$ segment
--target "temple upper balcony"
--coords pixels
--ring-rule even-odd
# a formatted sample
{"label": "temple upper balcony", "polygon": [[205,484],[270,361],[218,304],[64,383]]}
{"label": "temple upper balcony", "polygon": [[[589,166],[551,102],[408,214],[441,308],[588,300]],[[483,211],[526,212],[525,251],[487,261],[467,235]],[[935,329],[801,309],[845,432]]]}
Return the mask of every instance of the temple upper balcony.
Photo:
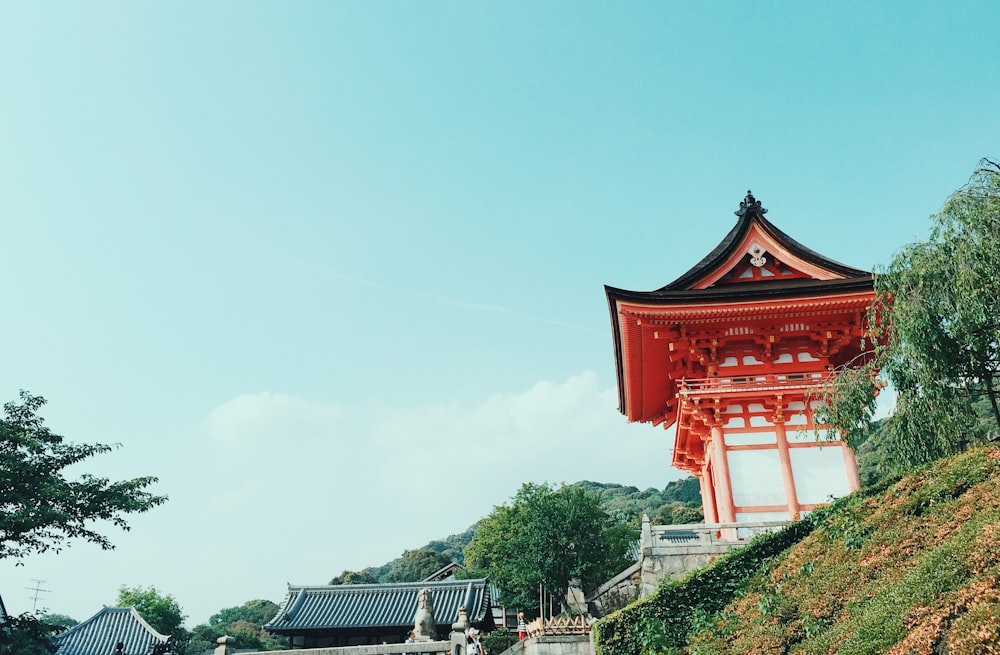
{"label": "temple upper balcony", "polygon": [[699,378],[683,378],[678,381],[678,395],[684,399],[723,398],[759,398],[763,394],[774,394],[801,395],[818,386],[832,382],[832,373],[824,371],[810,371],[789,373],[766,373],[754,375],[722,376]]}

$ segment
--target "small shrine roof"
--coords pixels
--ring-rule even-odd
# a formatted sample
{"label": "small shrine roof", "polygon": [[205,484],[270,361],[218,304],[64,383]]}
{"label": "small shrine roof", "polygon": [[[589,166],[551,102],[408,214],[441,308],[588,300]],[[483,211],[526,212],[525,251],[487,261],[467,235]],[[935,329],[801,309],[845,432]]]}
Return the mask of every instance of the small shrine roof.
{"label": "small shrine roof", "polygon": [[397,629],[402,633],[413,626],[419,591],[427,587],[432,593],[434,619],[440,632],[447,633],[457,618],[459,608],[465,608],[470,624],[478,625],[490,616],[491,601],[490,587],[486,578],[479,579],[383,584],[303,586],[289,586],[285,600],[275,617],[263,627],[269,631],[279,634],[299,634],[312,631],[350,631],[385,628]]}
{"label": "small shrine roof", "polygon": [[464,570],[464,566],[455,562],[451,562],[424,578],[425,582],[448,580],[454,579],[454,575],[456,571]]}
{"label": "small shrine roof", "polygon": [[133,655],[150,655],[154,646],[166,643],[169,636],[161,634],[152,628],[138,613],[133,607],[104,607],[93,616],[56,636],[54,641],[58,649],[55,655],[113,655],[117,644],[123,642],[125,654]]}

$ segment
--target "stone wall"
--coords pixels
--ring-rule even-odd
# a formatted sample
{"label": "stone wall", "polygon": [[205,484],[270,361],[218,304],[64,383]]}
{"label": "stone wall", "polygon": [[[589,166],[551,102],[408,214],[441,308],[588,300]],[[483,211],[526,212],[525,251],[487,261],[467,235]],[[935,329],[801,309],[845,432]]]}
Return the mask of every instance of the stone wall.
{"label": "stone wall", "polygon": [[[523,655],[594,655],[594,649],[590,634],[580,635],[540,636],[531,638],[523,641]],[[511,648],[506,653],[511,653]]]}
{"label": "stone wall", "polygon": [[431,642],[385,644],[336,647],[328,647],[272,651],[267,651],[268,655],[404,655],[414,655],[418,653],[449,653],[452,648],[451,641],[429,641]]}
{"label": "stone wall", "polygon": [[661,580],[666,577],[678,578],[705,566],[733,549],[744,545],[755,536],[762,533],[776,531],[787,525],[788,521],[775,521],[750,523],[698,524],[659,526],[651,526],[648,516],[643,516],[640,544],[640,569],[639,598],[643,598],[653,593]]}
{"label": "stone wall", "polygon": [[494,655],[595,655],[590,633],[579,635],[542,635],[528,638],[516,643],[501,654],[490,654]]}
{"label": "stone wall", "polygon": [[601,586],[587,598],[589,611],[592,616],[600,617],[624,607],[640,597],[641,575],[642,562],[636,563]]}

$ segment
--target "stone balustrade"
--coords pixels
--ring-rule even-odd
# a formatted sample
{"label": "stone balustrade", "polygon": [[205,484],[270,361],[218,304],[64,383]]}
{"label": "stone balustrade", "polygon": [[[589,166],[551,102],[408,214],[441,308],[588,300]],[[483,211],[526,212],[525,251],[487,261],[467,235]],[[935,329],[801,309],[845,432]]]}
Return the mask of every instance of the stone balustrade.
{"label": "stone balustrade", "polygon": [[777,531],[787,525],[790,521],[768,521],[728,523],[669,525],[651,525],[648,518],[644,515],[640,541],[640,581],[639,597],[644,597],[652,593],[661,579],[668,576],[679,577],[704,566],[733,549],[744,545],[757,535]]}
{"label": "stone balustrade", "polygon": [[418,653],[449,653],[452,648],[452,641],[437,641],[366,645],[335,647],[304,648],[289,650],[267,651],[267,655],[404,655]]}

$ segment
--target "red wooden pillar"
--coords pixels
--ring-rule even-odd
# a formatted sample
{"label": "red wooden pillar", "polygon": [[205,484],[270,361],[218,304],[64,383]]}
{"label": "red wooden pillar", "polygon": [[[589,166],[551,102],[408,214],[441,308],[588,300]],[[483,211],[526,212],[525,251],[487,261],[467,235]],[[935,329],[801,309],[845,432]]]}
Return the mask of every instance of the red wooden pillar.
{"label": "red wooden pillar", "polygon": [[719,522],[736,522],[735,507],[729,469],[727,451],[722,430],[719,426],[713,426],[711,430],[712,458],[712,469]]}
{"label": "red wooden pillar", "polygon": [[856,491],[860,489],[860,480],[856,458],[854,452],[846,443],[842,441],[841,445],[844,463],[850,492]]}
{"label": "red wooden pillar", "polygon": [[703,502],[704,523],[718,523],[718,515],[715,501],[713,480],[710,467],[703,467],[699,476],[701,495]]}
{"label": "red wooden pillar", "polygon": [[800,519],[800,507],[798,502],[785,425],[783,417],[775,417],[774,423],[785,497],[790,519],[795,520]]}

